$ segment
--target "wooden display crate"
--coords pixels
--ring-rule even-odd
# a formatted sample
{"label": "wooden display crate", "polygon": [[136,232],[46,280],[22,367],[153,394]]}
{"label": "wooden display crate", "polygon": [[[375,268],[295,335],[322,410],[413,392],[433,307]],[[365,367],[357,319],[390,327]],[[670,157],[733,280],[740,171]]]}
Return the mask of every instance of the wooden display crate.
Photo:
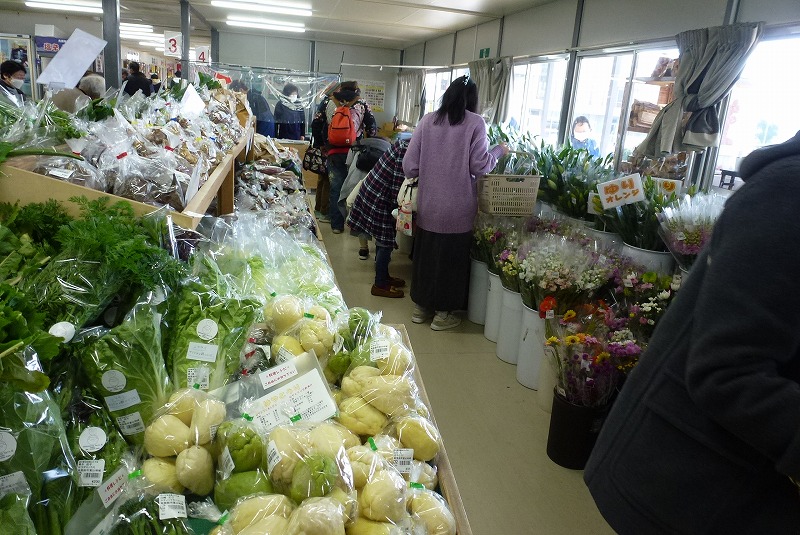
{"label": "wooden display crate", "polygon": [[[440,451],[435,459],[439,481],[440,491],[448,503],[456,521],[457,529],[457,535],[473,535],[467,516],[446,450],[443,444]],[[430,420],[436,425],[434,414],[422,378],[419,368],[416,364],[414,370],[414,379],[419,389],[419,394],[422,401],[430,410]],[[406,327],[402,324],[390,325],[401,333],[405,345],[414,353]]]}
{"label": "wooden display crate", "polygon": [[[158,207],[127,199],[14,167],[14,158],[10,158],[0,169],[0,201],[13,203],[18,202],[23,205],[55,199],[62,202],[66,210],[72,215],[79,216],[79,207],[73,203],[69,203],[68,199],[75,196],[84,196],[91,200],[107,196],[112,202],[121,201],[128,202],[136,215],[140,216],[156,211]],[[186,206],[183,212],[171,212],[173,221],[182,227],[192,229],[196,228],[214,198],[217,198],[217,213],[221,215],[234,212],[234,160],[246,150],[251,141],[253,133],[252,128],[248,128],[242,140],[224,158],[197,193]]]}

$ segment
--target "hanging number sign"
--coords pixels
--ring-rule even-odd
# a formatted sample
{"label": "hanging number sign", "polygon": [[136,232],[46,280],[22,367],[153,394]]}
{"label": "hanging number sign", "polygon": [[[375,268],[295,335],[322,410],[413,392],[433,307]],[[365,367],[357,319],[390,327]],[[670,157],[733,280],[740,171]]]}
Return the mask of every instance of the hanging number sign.
{"label": "hanging number sign", "polygon": [[164,46],[164,55],[170,57],[176,57],[180,58],[182,55],[181,45],[182,47],[182,34],[179,32],[164,32],[164,37],[165,41]]}
{"label": "hanging number sign", "polygon": [[196,54],[196,58],[197,62],[204,63],[210,63],[211,61],[210,50],[210,46],[199,46],[195,48]]}

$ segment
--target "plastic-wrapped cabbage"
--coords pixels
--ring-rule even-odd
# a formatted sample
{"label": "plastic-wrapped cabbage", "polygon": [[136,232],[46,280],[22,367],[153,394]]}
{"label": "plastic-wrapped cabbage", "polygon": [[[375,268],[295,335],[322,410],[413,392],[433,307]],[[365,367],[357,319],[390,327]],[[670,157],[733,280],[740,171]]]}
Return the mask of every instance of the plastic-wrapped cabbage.
{"label": "plastic-wrapped cabbage", "polygon": [[422,522],[426,526],[428,535],[456,535],[457,528],[455,519],[445,500],[438,494],[432,491],[425,489],[409,489],[410,496],[407,503],[408,512],[414,517]]}

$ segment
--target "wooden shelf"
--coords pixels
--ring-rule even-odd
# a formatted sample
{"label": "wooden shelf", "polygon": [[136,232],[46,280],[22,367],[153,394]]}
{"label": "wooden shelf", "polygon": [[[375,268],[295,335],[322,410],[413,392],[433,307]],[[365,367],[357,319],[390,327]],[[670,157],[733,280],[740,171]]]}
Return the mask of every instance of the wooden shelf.
{"label": "wooden shelf", "polygon": [[675,78],[673,77],[651,78],[653,77],[638,77],[634,79],[637,80],[636,81],[652,85],[664,86],[671,85],[675,83]]}
{"label": "wooden shelf", "polygon": [[627,131],[632,132],[648,134],[651,130],[651,127],[629,126],[628,125],[627,130]]}

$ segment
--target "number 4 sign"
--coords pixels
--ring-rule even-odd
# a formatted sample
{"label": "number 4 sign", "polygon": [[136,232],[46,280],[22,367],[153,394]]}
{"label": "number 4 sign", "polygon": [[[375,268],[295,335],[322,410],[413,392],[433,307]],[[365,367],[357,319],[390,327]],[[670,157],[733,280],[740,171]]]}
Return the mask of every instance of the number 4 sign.
{"label": "number 4 sign", "polygon": [[210,51],[210,47],[206,46],[199,46],[195,48],[196,54],[196,58],[197,62],[204,63],[211,63]]}
{"label": "number 4 sign", "polygon": [[182,40],[182,34],[179,32],[164,32],[165,43],[164,44],[164,55],[170,57],[182,57],[182,52],[181,48]]}

